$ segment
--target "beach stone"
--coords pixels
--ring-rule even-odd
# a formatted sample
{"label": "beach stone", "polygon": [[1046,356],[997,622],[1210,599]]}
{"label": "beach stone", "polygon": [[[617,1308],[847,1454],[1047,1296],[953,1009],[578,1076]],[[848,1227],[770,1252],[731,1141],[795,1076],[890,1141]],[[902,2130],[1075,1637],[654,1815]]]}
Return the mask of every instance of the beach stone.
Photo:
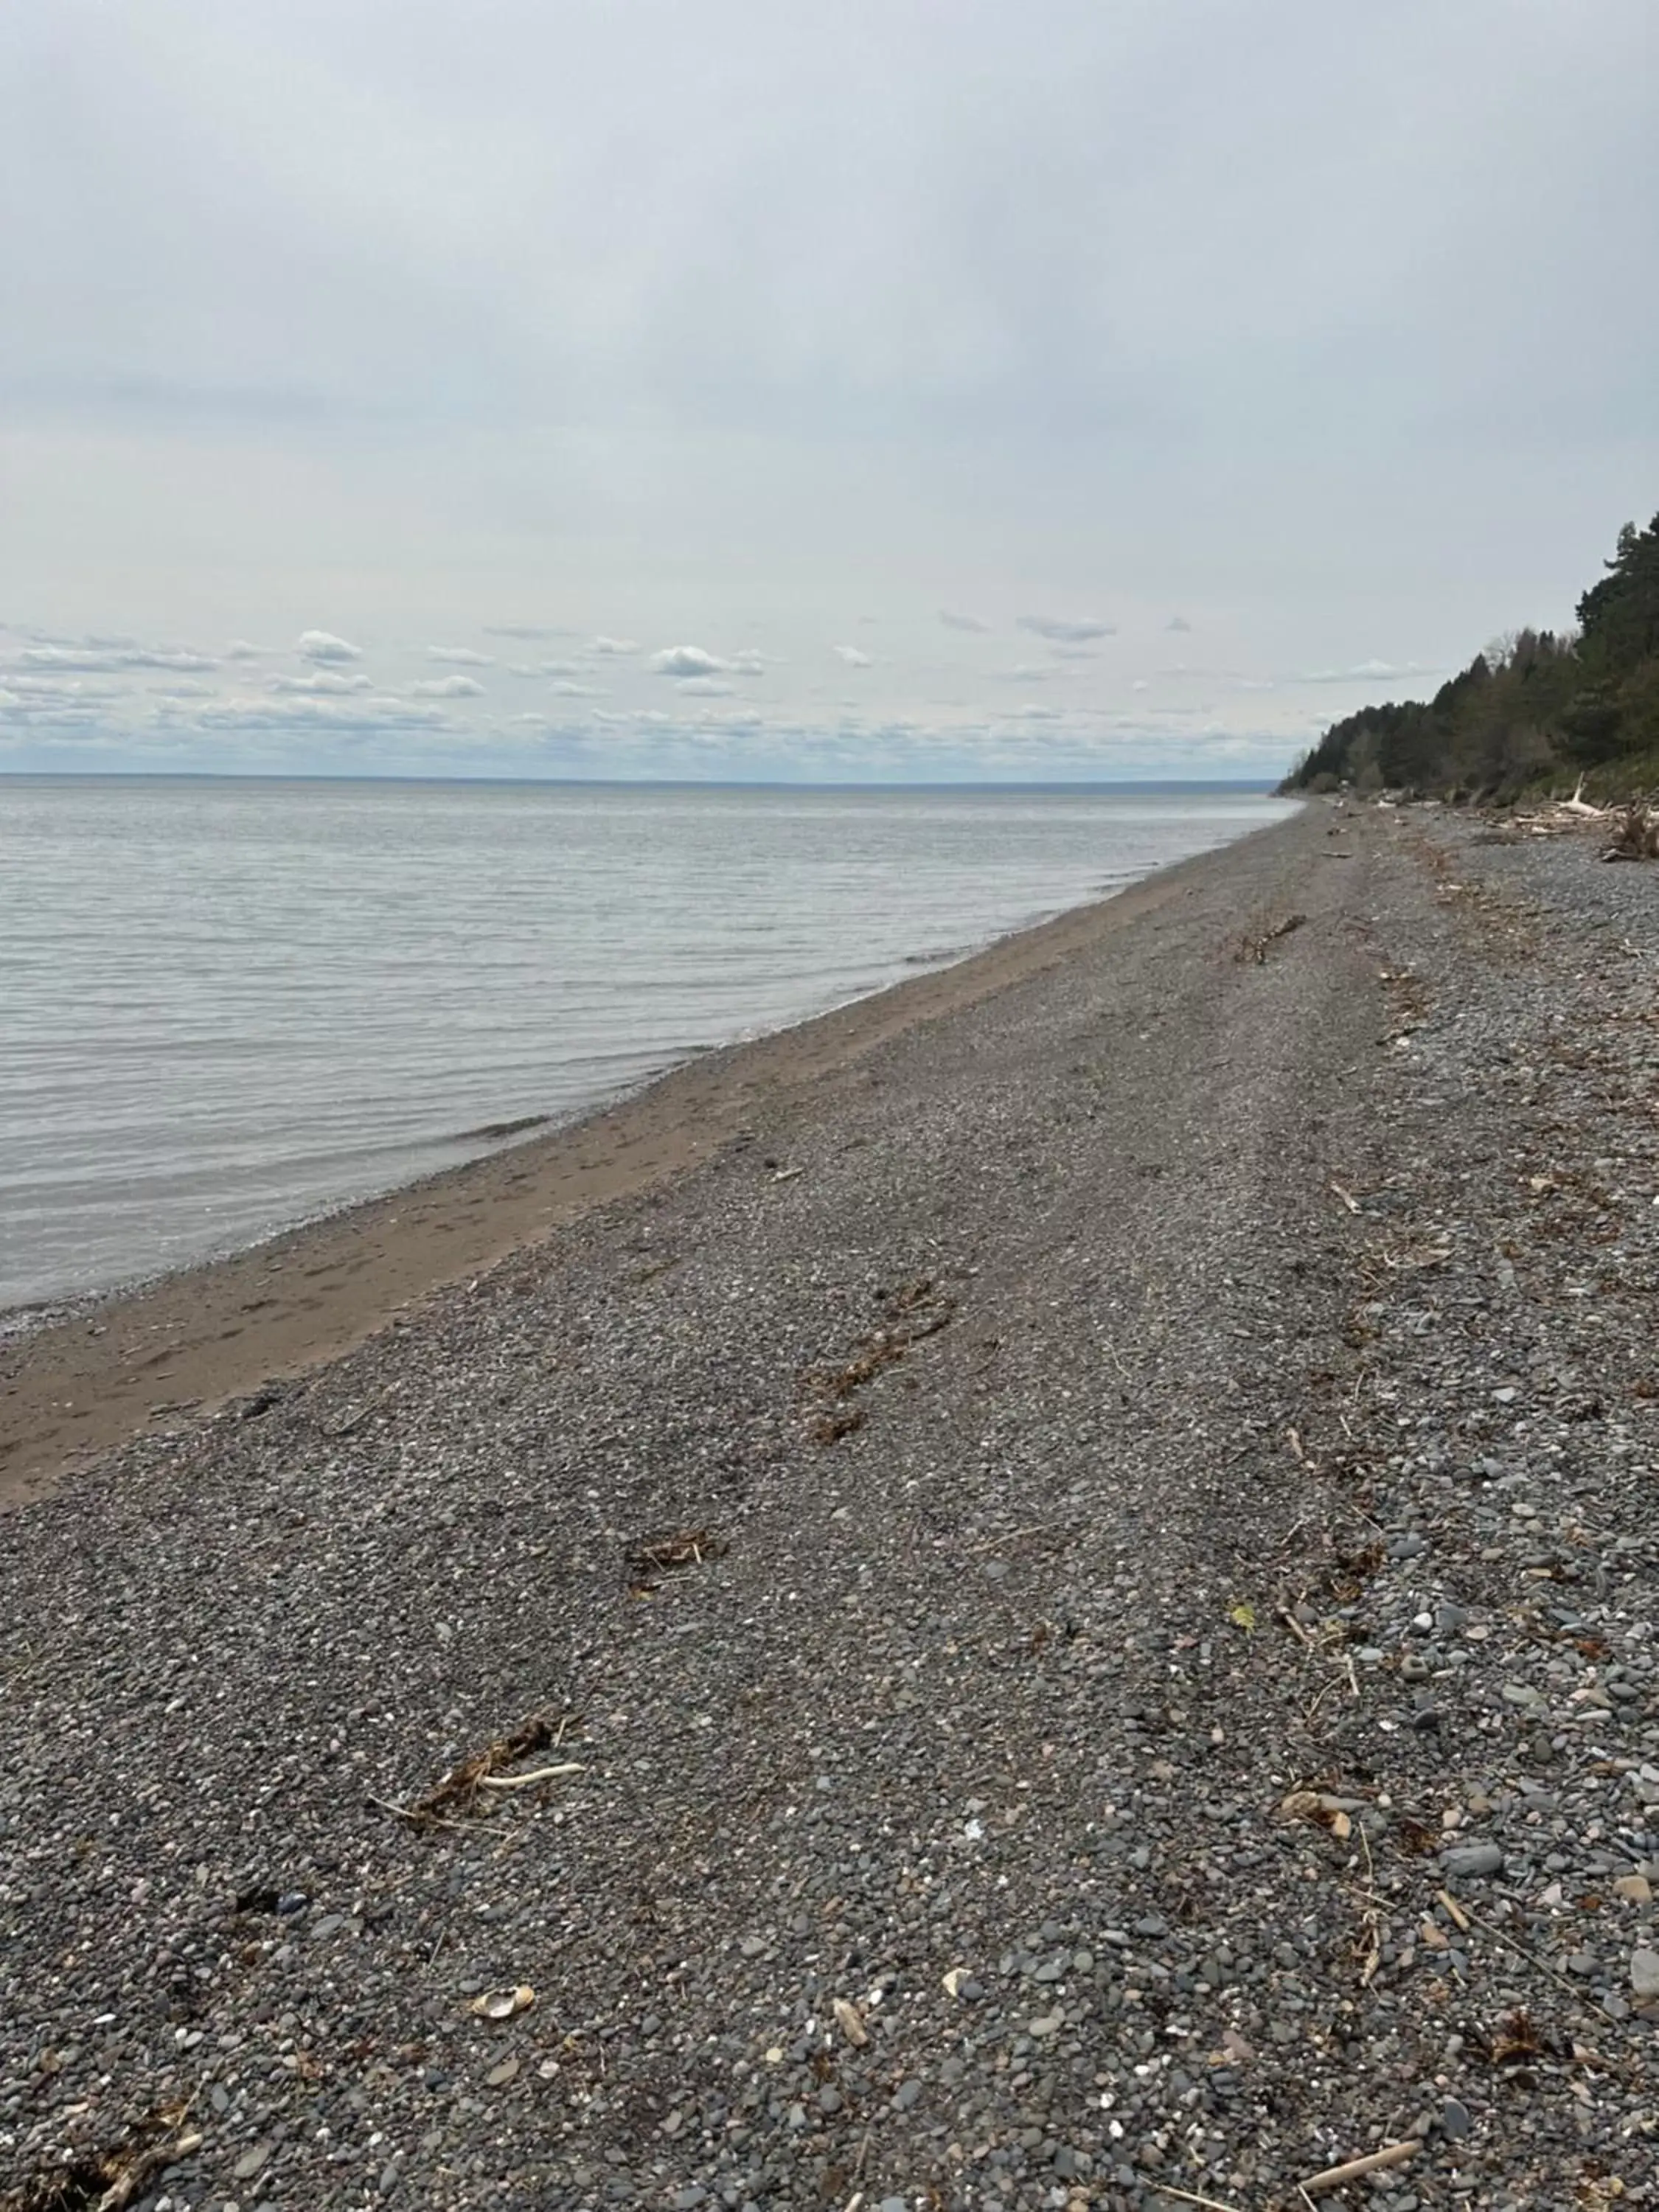
{"label": "beach stone", "polygon": [[1630,1964],[1630,1983],[1637,1998],[1644,2002],[1659,1997],[1659,1952],[1639,1948],[1632,1954]]}
{"label": "beach stone", "polygon": [[1441,1862],[1443,1870],[1452,1876],[1486,1876],[1502,1870],[1504,1855],[1502,1849],[1494,1843],[1455,1847],[1441,1852]]}
{"label": "beach stone", "polygon": [[1443,2131],[1449,2139],[1457,2142],[1467,2139],[1472,2130],[1472,2119],[1467,2107],[1456,2098],[1447,2098],[1443,2105],[1440,2115],[1440,2124]]}

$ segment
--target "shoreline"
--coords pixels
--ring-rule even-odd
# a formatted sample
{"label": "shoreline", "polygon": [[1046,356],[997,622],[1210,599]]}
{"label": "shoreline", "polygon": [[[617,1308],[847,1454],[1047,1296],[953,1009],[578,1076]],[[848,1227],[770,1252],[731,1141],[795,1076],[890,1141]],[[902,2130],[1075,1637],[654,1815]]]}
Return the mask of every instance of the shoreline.
{"label": "shoreline", "polygon": [[1332,808],[1303,813],[1053,926],[1002,988],[954,970],[955,1009],[909,990],[730,1056],[731,1139],[429,1297],[295,1385],[141,1437],[0,1528],[0,1808],[14,1876],[0,1887],[0,2058],[13,2212],[52,2201],[66,2173],[193,2206],[405,2200],[446,2211],[862,2203],[1163,2212],[1175,2197],[1263,2212],[1380,2146],[1404,2171],[1388,2203],[1539,2204],[1656,2202],[1650,2151],[1659,2026],[1659,1377],[1654,1371],[1659,927],[1650,881],[1575,839],[1506,842],[1446,812]]}
{"label": "shoreline", "polygon": [[7,1309],[12,1318],[46,1308],[51,1317],[0,1337],[0,1515],[44,1496],[75,1470],[171,1414],[205,1415],[268,1384],[287,1382],[349,1351],[436,1291],[484,1272],[599,1208],[677,1178],[744,1136],[745,1117],[761,1105],[842,1076],[893,1036],[962,1010],[1087,948],[1182,890],[1189,876],[1254,840],[1282,834],[1301,817],[1291,814],[1136,879],[1119,890],[993,939],[975,951],[753,1038],[693,1052],[635,1089],[552,1128],[316,1215],[230,1253],[123,1286]]}

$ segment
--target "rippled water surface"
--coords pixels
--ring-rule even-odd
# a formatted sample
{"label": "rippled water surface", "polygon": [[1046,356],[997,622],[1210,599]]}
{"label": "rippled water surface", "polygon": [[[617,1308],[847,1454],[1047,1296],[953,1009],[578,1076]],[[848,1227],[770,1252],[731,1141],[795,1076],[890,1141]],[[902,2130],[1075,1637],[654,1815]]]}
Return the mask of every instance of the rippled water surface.
{"label": "rippled water surface", "polygon": [[1263,797],[1171,792],[817,791],[580,786],[0,778],[0,1307],[108,1285],[241,1245],[297,1218],[478,1152],[478,1127],[536,1114],[567,1118],[688,1053],[821,1011],[1277,817],[1283,805]]}

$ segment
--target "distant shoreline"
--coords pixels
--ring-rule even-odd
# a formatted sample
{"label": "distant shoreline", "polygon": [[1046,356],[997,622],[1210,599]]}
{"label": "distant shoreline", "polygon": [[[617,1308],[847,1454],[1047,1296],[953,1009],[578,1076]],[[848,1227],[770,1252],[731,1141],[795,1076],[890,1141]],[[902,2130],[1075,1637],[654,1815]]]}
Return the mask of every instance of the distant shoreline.
{"label": "distant shoreline", "polygon": [[318,772],[125,769],[103,767],[58,771],[0,767],[0,781],[63,784],[93,782],[346,784],[431,787],[487,785],[513,787],[686,791],[774,791],[794,793],[1100,793],[1120,795],[1169,793],[1270,795],[1279,790],[1279,781],[1270,777],[1239,779],[1149,778],[1121,780],[822,781],[766,779],[710,779],[479,775],[348,775]]}

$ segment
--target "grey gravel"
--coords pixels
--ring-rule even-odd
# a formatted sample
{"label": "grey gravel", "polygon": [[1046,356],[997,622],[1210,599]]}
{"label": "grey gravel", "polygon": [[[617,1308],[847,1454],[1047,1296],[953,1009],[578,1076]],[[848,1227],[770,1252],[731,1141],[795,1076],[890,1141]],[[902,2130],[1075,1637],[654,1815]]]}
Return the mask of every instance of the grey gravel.
{"label": "grey gravel", "polygon": [[[1653,1884],[1659,1873],[1659,871],[1599,866],[1586,838],[1510,842],[1445,810],[1312,807],[1285,826],[1182,869],[1098,945],[794,1091],[757,1091],[748,1136],[672,1187],[614,1207],[428,1304],[246,1419],[232,1411],[143,1438],[0,1528],[0,2163],[18,2204],[161,2131],[177,2156],[137,2203],[278,2212],[394,2201],[434,2207],[1158,2207],[1170,2185],[1261,2212],[1312,2171],[1415,2131],[1424,2149],[1368,2192],[1379,2206],[1653,2204],[1659,2157]],[[538,1713],[557,1739],[520,1764],[580,1768],[416,1827],[399,1817],[458,1762]],[[677,1529],[708,1538],[684,1567],[641,1571],[640,1546]],[[525,1984],[534,1998],[497,2022],[471,2002]],[[1306,926],[1237,957],[1291,912]]]}

